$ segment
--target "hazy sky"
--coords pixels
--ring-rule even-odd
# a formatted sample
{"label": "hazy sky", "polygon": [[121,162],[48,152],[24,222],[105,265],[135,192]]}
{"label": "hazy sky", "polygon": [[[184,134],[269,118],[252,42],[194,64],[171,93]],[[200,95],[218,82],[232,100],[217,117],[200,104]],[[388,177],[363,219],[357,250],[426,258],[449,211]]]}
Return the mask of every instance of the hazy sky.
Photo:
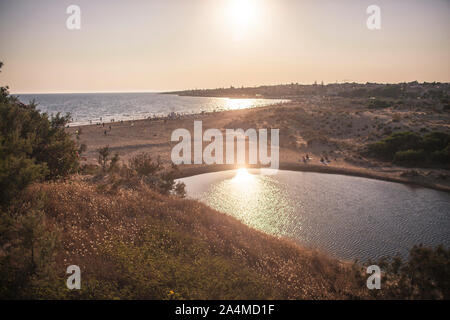
{"label": "hazy sky", "polygon": [[[450,0],[317,0],[311,1],[295,0],[97,0],[0,0],[0,60],[6,63],[0,76],[0,85],[8,84],[14,93],[55,92],[156,91],[181,89],[243,86],[297,82],[301,83],[347,81],[365,82],[450,81]],[[68,30],[66,26],[66,8],[73,3],[81,8],[81,30]],[[366,27],[367,7],[376,3],[381,9],[381,30],[370,30]]]}

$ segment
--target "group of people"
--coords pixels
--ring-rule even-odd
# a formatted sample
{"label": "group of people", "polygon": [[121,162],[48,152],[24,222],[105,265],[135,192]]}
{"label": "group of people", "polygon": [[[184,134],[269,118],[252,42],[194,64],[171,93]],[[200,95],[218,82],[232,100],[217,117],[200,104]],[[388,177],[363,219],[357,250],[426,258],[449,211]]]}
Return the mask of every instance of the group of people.
{"label": "group of people", "polygon": [[[112,132],[112,127],[110,124],[108,128],[110,132],[111,130]],[[105,128],[104,133],[105,137],[106,136],[108,132]],[[105,123],[103,121],[101,124],[103,128],[105,127]],[[131,126],[134,127],[134,121],[131,121]],[[123,124],[123,120],[120,120],[120,123]],[[114,119],[112,119],[111,122],[114,122]],[[100,125],[100,123],[97,123],[97,125]],[[102,119],[101,117],[100,119]]]}
{"label": "group of people", "polygon": [[[327,165],[332,162],[327,158],[329,157],[325,155],[321,157],[320,162],[325,165]],[[309,156],[309,154],[306,154],[306,156],[303,156],[302,159],[303,163],[307,164],[311,159],[312,161],[312,157]]]}
{"label": "group of people", "polygon": [[[105,123],[103,122],[95,124],[98,126],[99,126],[101,125],[104,129],[105,127]],[[109,129],[110,132],[112,130],[112,126],[110,124],[108,129]],[[106,136],[108,131],[105,129],[104,131],[104,135]]]}

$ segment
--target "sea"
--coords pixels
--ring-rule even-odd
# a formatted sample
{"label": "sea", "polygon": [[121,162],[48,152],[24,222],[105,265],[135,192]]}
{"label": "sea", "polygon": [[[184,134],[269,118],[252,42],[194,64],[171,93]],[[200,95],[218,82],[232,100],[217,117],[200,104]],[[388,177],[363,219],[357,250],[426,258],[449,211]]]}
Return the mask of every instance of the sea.
{"label": "sea", "polygon": [[24,103],[29,103],[33,101],[37,104],[37,109],[50,115],[54,115],[59,112],[63,115],[69,113],[71,117],[70,126],[84,125],[101,122],[134,120],[174,115],[193,114],[260,107],[288,102],[290,100],[274,99],[241,99],[217,97],[192,97],[148,92],[146,93],[80,93],[58,94],[19,94],[15,95]]}

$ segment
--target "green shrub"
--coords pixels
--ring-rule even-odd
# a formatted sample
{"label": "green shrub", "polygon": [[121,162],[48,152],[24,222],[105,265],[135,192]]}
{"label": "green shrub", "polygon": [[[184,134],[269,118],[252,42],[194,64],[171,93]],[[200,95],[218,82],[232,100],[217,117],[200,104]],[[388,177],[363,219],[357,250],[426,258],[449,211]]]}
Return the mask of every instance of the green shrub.
{"label": "green shrub", "polygon": [[399,132],[392,134],[384,140],[389,147],[389,151],[390,150],[395,153],[397,151],[402,151],[410,149],[416,149],[420,144],[421,138],[418,134],[411,132]]}
{"label": "green shrub", "polygon": [[415,150],[409,149],[410,150],[396,152],[394,157],[393,162],[399,164],[408,164],[413,165],[418,163],[422,163],[426,161],[426,153],[423,149],[419,150]]}
{"label": "green shrub", "polygon": [[107,173],[111,174],[106,179],[106,184],[98,184],[103,191],[114,189],[121,186],[125,186],[133,188],[138,186],[141,183],[162,194],[174,194],[184,198],[185,195],[185,185],[181,182],[175,182],[176,177],[180,174],[176,165],[172,165],[168,167],[163,165],[159,157],[154,161],[150,154],[146,153],[141,153],[134,156],[127,163],[119,164],[119,155],[117,154],[110,159],[110,151],[108,146],[99,149],[99,155],[98,162],[103,168],[102,172],[98,173],[97,177],[100,178]]}
{"label": "green shrub", "polygon": [[426,150],[431,151],[442,150],[447,147],[450,142],[450,135],[442,132],[432,132],[430,133],[425,135],[422,140],[423,148]]}
{"label": "green shrub", "polygon": [[450,163],[450,142],[446,147],[445,149],[438,151],[434,151],[431,156],[433,161],[440,163]]}
{"label": "green shrub", "polygon": [[397,132],[380,141],[374,143],[368,144],[367,149],[369,155],[378,158],[388,161],[392,161],[399,164],[424,166],[427,165],[436,165],[444,167],[448,167],[450,157],[449,155],[450,135],[442,132],[431,132],[422,137],[414,132]]}
{"label": "green shrub", "polygon": [[[383,270],[382,281],[382,290],[372,290],[371,294],[375,294],[375,297],[386,299],[443,299],[448,300],[450,297],[450,249],[446,248],[441,245],[434,248],[425,247],[420,245],[412,248],[409,254],[408,260],[404,261],[401,257],[398,256],[391,259],[380,259],[376,264]],[[372,261],[367,264],[374,264]]]}
{"label": "green shrub", "polygon": [[137,175],[142,176],[151,176],[162,170],[162,166],[161,161],[159,157],[154,162],[150,155],[146,153],[140,153],[132,158],[129,162],[129,167],[136,172]]}
{"label": "green shrub", "polygon": [[48,221],[42,209],[43,202],[38,193],[35,193],[36,197],[33,199],[26,199],[26,202],[16,209],[13,215],[7,212],[0,214],[0,229],[1,233],[0,244],[2,251],[0,258],[0,299],[15,299],[20,298],[24,299],[35,298],[39,298],[40,294],[51,286],[55,285],[56,274],[54,272],[54,258],[58,245],[59,232],[53,229],[48,227]]}
{"label": "green shrub", "polygon": [[99,153],[98,158],[98,162],[101,166],[104,172],[105,171],[106,171],[110,153],[109,146],[105,146],[105,147],[99,149],[98,152]]}

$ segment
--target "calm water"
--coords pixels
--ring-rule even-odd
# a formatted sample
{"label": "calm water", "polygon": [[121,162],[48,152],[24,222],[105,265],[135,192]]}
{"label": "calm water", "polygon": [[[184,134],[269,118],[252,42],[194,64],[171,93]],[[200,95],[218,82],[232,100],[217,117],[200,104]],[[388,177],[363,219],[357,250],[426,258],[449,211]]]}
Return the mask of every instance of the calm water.
{"label": "calm water", "polygon": [[206,174],[180,179],[186,184],[188,196],[199,200],[218,210],[234,216],[251,226],[274,235],[288,237],[306,246],[321,249],[339,258],[367,260],[399,253],[406,257],[409,249],[416,244],[435,245],[442,244],[450,246],[450,194],[425,188],[415,188],[401,184],[348,176],[302,172],[282,171],[273,176],[260,175],[258,170],[226,171]]}
{"label": "calm water", "polygon": [[287,101],[288,100],[264,99],[234,99],[224,98],[190,97],[152,93],[101,93],[83,94],[79,93],[77,94],[24,94],[18,95],[22,102],[27,103],[34,99],[38,104],[38,109],[49,114],[54,114],[60,111],[62,114],[71,113],[73,120],[72,125],[89,124],[91,120],[94,123],[101,121],[108,122],[112,119],[117,120],[130,120],[147,118],[153,116],[165,116],[172,112],[184,114],[216,111],[260,107]]}

